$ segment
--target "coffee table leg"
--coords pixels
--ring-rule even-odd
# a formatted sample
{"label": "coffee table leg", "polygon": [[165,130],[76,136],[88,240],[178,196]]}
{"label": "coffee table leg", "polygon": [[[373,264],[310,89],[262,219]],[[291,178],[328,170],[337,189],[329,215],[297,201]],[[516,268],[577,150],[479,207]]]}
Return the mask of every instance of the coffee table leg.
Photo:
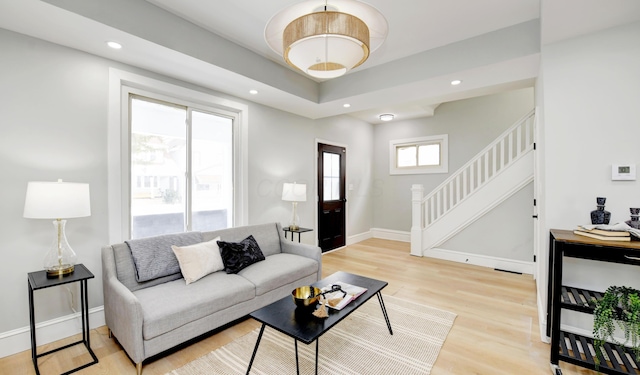
{"label": "coffee table leg", "polygon": [[[320,338],[316,339],[316,345],[315,366],[315,374],[317,375],[318,373],[318,363],[319,343],[319,339]],[[299,364],[298,349],[297,340],[294,339],[295,346],[296,364],[296,374],[299,375]]]}
{"label": "coffee table leg", "polygon": [[[294,339],[295,349],[296,368],[296,374],[299,375],[299,366],[298,349],[297,341],[298,340]],[[293,237],[293,234],[292,235]]]}
{"label": "coffee table leg", "polygon": [[262,324],[261,330],[260,330],[259,334],[253,353],[247,370],[246,375],[249,375],[252,365],[258,349],[261,339],[262,336],[265,328],[265,324]]}
{"label": "coffee table leg", "polygon": [[383,314],[389,331],[392,336],[393,334],[391,326],[387,312],[383,301],[382,296],[380,292],[378,292],[377,295]]}
{"label": "coffee table leg", "polygon": [[315,367],[315,375],[319,374],[318,373],[318,362],[319,344],[319,338],[317,338],[316,341],[316,350]]}

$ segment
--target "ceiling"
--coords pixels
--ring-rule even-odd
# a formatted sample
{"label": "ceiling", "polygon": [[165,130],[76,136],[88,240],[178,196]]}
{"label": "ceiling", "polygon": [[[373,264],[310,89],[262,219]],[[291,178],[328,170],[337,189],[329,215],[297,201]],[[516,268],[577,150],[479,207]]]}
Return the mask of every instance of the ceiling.
{"label": "ceiling", "polygon": [[[66,0],[0,0],[0,27],[115,60],[313,119],[343,114],[348,114],[371,123],[378,123],[377,114],[394,112],[399,120],[433,115],[438,105],[444,102],[513,89],[533,86],[539,70],[540,46],[618,25],[640,20],[640,0],[562,0],[397,0],[366,0],[385,16],[389,25],[388,38],[363,65],[336,79],[321,82],[291,69],[266,44],[263,33],[268,20],[280,10],[299,1],[289,0]],[[109,50],[105,44],[109,39],[123,43],[123,50]],[[462,79],[462,84],[453,87],[450,83],[452,79]],[[250,89],[259,90],[257,95],[248,94]]]}

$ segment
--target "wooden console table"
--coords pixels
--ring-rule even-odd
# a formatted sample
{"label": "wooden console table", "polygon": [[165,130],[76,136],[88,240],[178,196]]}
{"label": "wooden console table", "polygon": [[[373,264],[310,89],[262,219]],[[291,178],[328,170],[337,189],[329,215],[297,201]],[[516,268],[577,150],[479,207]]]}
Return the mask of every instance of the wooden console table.
{"label": "wooden console table", "polygon": [[[568,230],[550,230],[549,260],[549,276],[547,310],[547,335],[551,337],[551,366],[556,375],[562,374],[558,361],[563,361],[594,370],[596,366],[590,350],[578,350],[579,346],[583,348],[593,348],[593,339],[573,333],[562,331],[560,327],[562,309],[566,309],[591,314],[594,308],[588,303],[592,298],[601,299],[604,292],[586,290],[562,284],[563,270],[563,258],[568,257],[634,265],[640,266],[640,241],[621,242],[615,241],[604,241],[578,235]],[[640,363],[636,363],[635,358],[625,355],[625,348],[608,342],[604,348],[609,358],[620,358],[611,362],[601,362],[598,367],[599,372],[609,374],[638,374],[634,368],[640,368]]]}

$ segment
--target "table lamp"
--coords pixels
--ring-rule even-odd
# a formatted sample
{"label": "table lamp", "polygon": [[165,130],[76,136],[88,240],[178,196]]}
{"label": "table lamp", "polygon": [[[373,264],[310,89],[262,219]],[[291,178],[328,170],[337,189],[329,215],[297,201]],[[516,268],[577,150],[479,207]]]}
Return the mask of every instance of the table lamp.
{"label": "table lamp", "polygon": [[89,184],[83,183],[70,183],[59,180],[55,182],[28,182],[23,216],[27,218],[40,219],[54,219],[53,224],[56,229],[56,236],[44,259],[44,266],[48,277],[62,277],[72,273],[77,260],[77,256],[68,243],[65,232],[66,219],[91,216]]}
{"label": "table lamp", "polygon": [[295,230],[299,229],[297,213],[297,203],[306,201],[306,184],[299,184],[295,183],[284,183],[283,186],[282,201],[292,201],[292,216],[289,227],[291,230]]}

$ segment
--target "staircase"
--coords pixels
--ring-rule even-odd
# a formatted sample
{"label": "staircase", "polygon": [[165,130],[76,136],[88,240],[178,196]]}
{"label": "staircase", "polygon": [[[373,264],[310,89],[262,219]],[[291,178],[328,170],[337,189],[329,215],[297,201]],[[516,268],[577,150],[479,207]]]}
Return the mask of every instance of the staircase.
{"label": "staircase", "polygon": [[411,255],[422,256],[427,251],[442,244],[521,189],[533,180],[534,146],[534,132],[535,112],[532,110],[498,137],[489,145],[425,197],[423,185],[412,185],[412,208]]}

